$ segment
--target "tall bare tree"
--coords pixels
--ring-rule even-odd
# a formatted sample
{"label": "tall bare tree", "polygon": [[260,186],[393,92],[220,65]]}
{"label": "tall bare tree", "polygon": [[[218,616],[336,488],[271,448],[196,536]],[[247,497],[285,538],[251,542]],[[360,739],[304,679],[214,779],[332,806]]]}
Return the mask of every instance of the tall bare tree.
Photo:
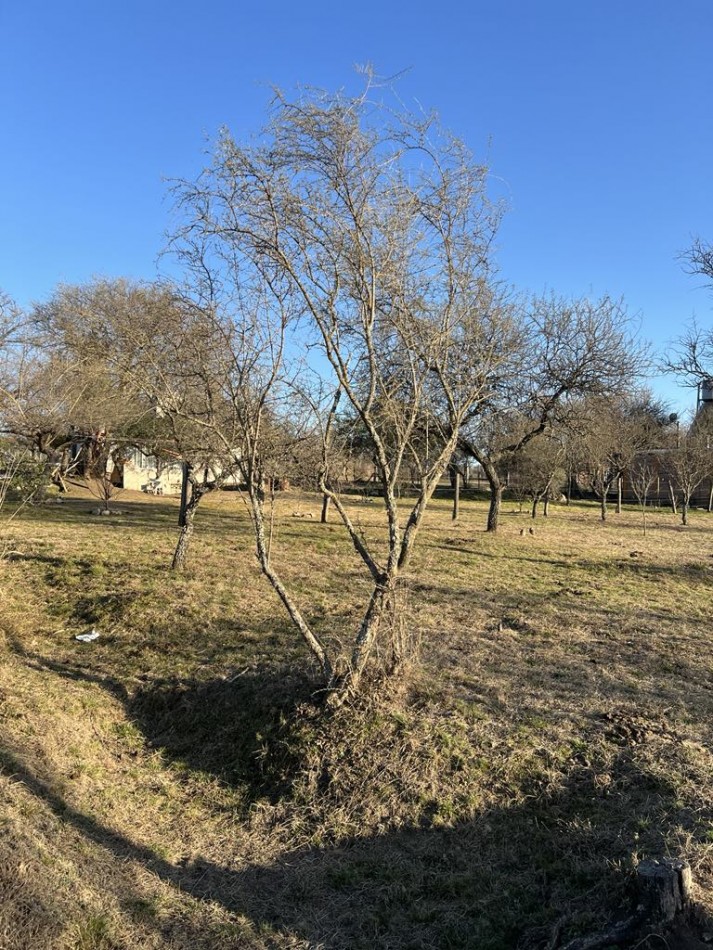
{"label": "tall bare tree", "polygon": [[[433,117],[413,116],[375,102],[372,87],[357,97],[308,90],[293,100],[277,93],[266,128],[252,144],[241,145],[224,131],[208,169],[196,180],[175,184],[179,221],[171,243],[191,272],[199,297],[218,300],[233,327],[240,327],[251,311],[255,333],[234,332],[240,367],[250,360],[245,346],[256,344],[264,371],[256,388],[236,370],[235,404],[243,400],[241,462],[250,503],[259,564],[316,659],[329,686],[341,692],[357,689],[378,641],[388,635],[392,665],[401,660],[396,596],[428,504],[458,442],[462,424],[476,405],[490,396],[490,381],[508,352],[509,321],[490,279],[491,243],[500,215],[486,197],[487,169],[474,161],[462,143],[442,131]],[[311,406],[321,434],[323,458],[318,486],[336,510],[371,581],[371,591],[346,655],[317,635],[287,590],[268,547],[265,526],[265,412],[279,416],[279,401],[298,384],[303,403]],[[383,506],[383,534],[378,544],[364,538],[332,478],[332,450],[340,405],[360,421],[375,460]],[[399,480],[409,468],[419,481],[415,497],[402,507],[397,502]],[[299,351],[307,366],[297,380],[289,365]],[[246,290],[262,303],[252,312]],[[305,386],[311,373],[320,383]]]}

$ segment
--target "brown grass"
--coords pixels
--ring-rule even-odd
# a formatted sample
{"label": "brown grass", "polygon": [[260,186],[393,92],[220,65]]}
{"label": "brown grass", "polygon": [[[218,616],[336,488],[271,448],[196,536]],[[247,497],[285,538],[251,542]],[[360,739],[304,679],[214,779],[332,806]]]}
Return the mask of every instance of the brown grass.
{"label": "brown grass", "polygon": [[[709,629],[713,608],[713,516],[693,511],[687,530],[667,511],[650,513],[645,539],[634,510],[600,523],[594,506],[555,507],[549,519],[535,522],[507,507],[499,536],[484,534],[485,505],[467,500],[454,527],[446,498],[434,503],[406,591],[411,628],[421,640],[421,662],[401,689],[382,689],[327,716],[310,703],[311,668],[299,642],[259,575],[239,498],[227,492],[205,502],[187,574],[175,577],[167,569],[175,537],[176,501],[123,493],[114,516],[92,517],[96,501],[76,490],[67,503],[30,510],[11,526],[10,554],[1,564],[0,624],[4,637],[1,683],[0,948],[95,948],[504,948],[545,946],[557,920],[565,937],[597,928],[623,903],[635,864],[645,856],[682,855],[691,862],[702,908],[713,904],[713,684]],[[337,524],[319,525],[317,497],[289,495],[279,501],[275,555],[313,624],[326,636],[347,640],[367,588],[358,563]],[[353,503],[366,533],[378,532],[379,507]],[[73,639],[93,625],[102,636],[91,645]]]}

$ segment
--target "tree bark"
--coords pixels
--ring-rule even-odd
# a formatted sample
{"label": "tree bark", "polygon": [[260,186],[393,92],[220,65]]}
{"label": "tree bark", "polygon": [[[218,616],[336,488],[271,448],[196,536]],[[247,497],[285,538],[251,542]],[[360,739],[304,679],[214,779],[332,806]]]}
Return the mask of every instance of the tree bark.
{"label": "tree bark", "polygon": [[320,520],[322,524],[328,523],[328,518],[330,503],[330,497],[325,493],[323,495],[323,499]]}
{"label": "tree bark", "polygon": [[617,478],[617,502],[616,513],[621,515],[622,511],[622,506],[623,484],[623,478],[621,474]]}
{"label": "tree bark", "polygon": [[533,499],[531,510],[531,518],[534,520],[537,516],[537,509],[539,501],[539,498],[536,494]]}
{"label": "tree bark", "polygon": [[388,599],[394,595],[396,580],[396,573],[382,583],[376,584],[373,591],[359,630],[352,653],[347,686],[348,691],[352,692],[357,690],[370,654],[380,629],[385,611],[386,602],[394,603]]}
{"label": "tree bark", "polygon": [[486,530],[490,533],[497,532],[499,524],[499,518],[503,493],[503,486],[494,463],[488,459],[477,455],[477,459],[484,471],[490,488],[490,499]]}
{"label": "tree bark", "polygon": [[497,532],[499,524],[499,518],[502,500],[503,490],[503,486],[499,484],[493,485],[491,482],[491,494],[487,522],[487,532],[492,533]]}
{"label": "tree bark", "polygon": [[601,518],[602,522],[605,522],[607,517],[607,486],[603,486],[602,491],[600,503],[601,514]]}
{"label": "tree bark", "polygon": [[682,502],[681,509],[681,513],[682,523],[685,527],[688,523],[688,511],[689,505],[688,500],[684,498]]}
{"label": "tree bark", "polygon": [[677,501],[675,491],[673,486],[670,481],[668,484],[669,495],[672,509],[674,515],[677,514]]}
{"label": "tree bark", "polygon": [[548,517],[549,509],[549,504],[550,500],[549,495],[545,495],[543,502],[543,517]]}
{"label": "tree bark", "polygon": [[189,545],[194,532],[194,518],[197,502],[192,499],[187,505],[184,512],[178,540],[172,561],[171,570],[182,571],[185,567]]}

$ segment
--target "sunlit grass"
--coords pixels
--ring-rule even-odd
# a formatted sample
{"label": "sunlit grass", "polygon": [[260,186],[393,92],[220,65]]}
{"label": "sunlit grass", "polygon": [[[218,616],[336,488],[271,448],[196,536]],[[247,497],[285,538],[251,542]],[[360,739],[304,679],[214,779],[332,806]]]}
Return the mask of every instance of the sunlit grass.
{"label": "sunlit grass", "polygon": [[[614,907],[636,862],[648,854],[679,853],[691,860],[704,904],[711,879],[713,670],[708,622],[713,612],[713,516],[695,511],[686,530],[668,510],[650,512],[644,538],[640,513],[631,509],[601,525],[595,505],[552,506],[550,518],[533,520],[507,503],[498,535],[485,534],[485,502],[464,499],[458,524],[451,523],[448,498],[434,501],[403,591],[410,625],[421,641],[421,656],[400,689],[386,688],[327,717],[312,706],[313,671],[303,647],[259,573],[244,507],[234,492],[209,498],[200,513],[188,570],[181,576],[167,570],[176,536],[177,502],[124,493],[113,517],[92,516],[94,501],[77,490],[65,504],[32,509],[12,527],[11,554],[1,565],[4,647],[0,681],[3,777],[0,946],[27,947],[513,947],[524,930],[565,917],[568,931],[585,930]],[[319,524],[319,498],[288,493],[278,501],[274,558],[310,621],[325,636],[348,642],[368,592],[368,580],[338,523]],[[379,506],[352,501],[352,513],[368,536],[377,537],[381,524]],[[101,636],[91,645],[73,639],[93,626]]]}

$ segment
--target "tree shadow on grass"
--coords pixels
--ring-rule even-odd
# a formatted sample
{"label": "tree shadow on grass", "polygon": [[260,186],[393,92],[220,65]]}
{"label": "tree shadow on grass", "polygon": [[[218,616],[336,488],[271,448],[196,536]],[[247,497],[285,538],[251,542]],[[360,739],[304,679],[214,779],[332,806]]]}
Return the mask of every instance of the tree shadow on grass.
{"label": "tree shadow on grass", "polygon": [[[140,731],[148,748],[160,750],[168,759],[194,772],[208,773],[243,791],[246,807],[259,799],[275,802],[288,792],[292,776],[298,765],[291,754],[289,743],[280,741],[285,725],[292,720],[298,707],[314,700],[317,685],[307,670],[294,666],[287,668],[260,666],[237,671],[227,678],[204,680],[182,678],[146,679],[130,689],[120,678],[92,671],[77,664],[45,658],[10,641],[14,651],[31,668],[75,681],[97,684],[122,705],[127,719]],[[265,753],[276,748],[282,751],[279,755]]]}
{"label": "tree shadow on grass", "polygon": [[[127,715],[140,729],[150,746],[161,749],[164,755],[194,771],[207,772],[232,785],[239,786],[246,791],[247,804],[262,798],[274,803],[288,793],[292,778],[299,765],[291,753],[289,743],[280,741],[286,725],[293,717],[297,708],[313,700],[316,684],[299,672],[264,667],[240,672],[229,678],[203,682],[190,680],[153,682],[138,690],[127,703]],[[281,747],[281,755],[267,753]]]}
{"label": "tree shadow on grass", "polygon": [[[322,846],[308,846],[241,867],[199,857],[190,863],[173,863],[74,808],[47,779],[37,776],[14,752],[2,752],[1,769],[47,805],[56,817],[121,861],[134,861],[171,887],[196,900],[216,902],[231,913],[247,917],[264,937],[263,946],[292,946],[295,938],[308,947],[406,950],[410,948],[505,950],[521,947],[537,950],[560,945],[553,940],[559,925],[563,939],[601,930],[618,912],[627,913],[633,859],[679,851],[682,834],[699,835],[702,818],[682,810],[672,785],[638,767],[629,750],[624,748],[610,765],[605,781],[594,766],[575,764],[560,787],[535,790],[513,805],[485,810],[472,820],[449,828],[411,827]],[[182,946],[204,946],[206,934],[192,933],[188,915],[180,926]],[[215,947],[239,949],[247,944],[223,931]],[[693,935],[667,946],[693,948],[706,946]],[[710,927],[710,921],[701,920],[698,927]]]}

